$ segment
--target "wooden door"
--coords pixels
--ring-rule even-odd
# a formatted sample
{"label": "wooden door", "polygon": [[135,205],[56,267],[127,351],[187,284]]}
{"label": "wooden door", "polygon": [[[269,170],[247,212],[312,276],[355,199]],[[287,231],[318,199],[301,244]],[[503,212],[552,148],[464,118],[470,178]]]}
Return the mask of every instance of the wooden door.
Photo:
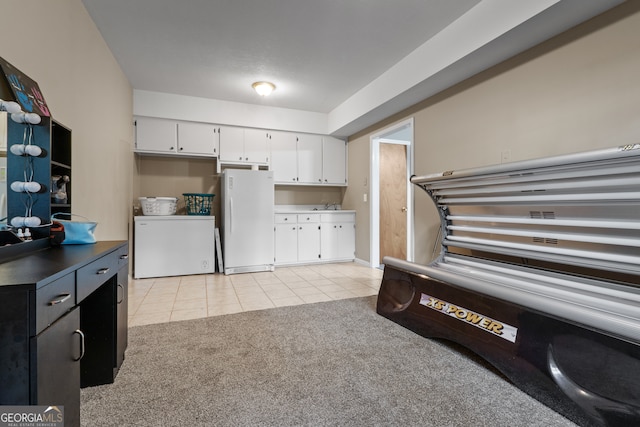
{"label": "wooden door", "polygon": [[406,259],[407,237],[407,187],[408,183],[406,166],[407,158],[406,146],[401,144],[380,143],[380,228],[379,232],[380,240],[380,264],[384,256],[390,256],[401,259]]}

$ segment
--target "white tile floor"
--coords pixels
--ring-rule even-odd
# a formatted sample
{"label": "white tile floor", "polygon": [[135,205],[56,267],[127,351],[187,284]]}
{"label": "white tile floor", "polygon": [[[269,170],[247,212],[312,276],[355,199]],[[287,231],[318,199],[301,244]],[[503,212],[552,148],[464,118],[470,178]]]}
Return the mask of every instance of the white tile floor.
{"label": "white tile floor", "polygon": [[352,263],[338,263],[288,267],[279,267],[273,272],[247,273],[228,276],[217,274],[141,279],[131,279],[129,285],[129,326],[133,326],[199,318],[248,311],[374,295],[378,293],[383,271]]}

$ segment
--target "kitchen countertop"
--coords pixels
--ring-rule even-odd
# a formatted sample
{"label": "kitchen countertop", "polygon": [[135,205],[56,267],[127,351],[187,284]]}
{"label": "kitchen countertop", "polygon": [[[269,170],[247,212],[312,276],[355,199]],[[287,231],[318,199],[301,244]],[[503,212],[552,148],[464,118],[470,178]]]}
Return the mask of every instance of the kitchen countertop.
{"label": "kitchen countertop", "polygon": [[311,213],[316,214],[320,214],[355,213],[355,210],[347,210],[339,209],[335,210],[333,209],[319,209],[315,210],[311,209],[290,209],[292,208],[282,209],[276,208],[274,211],[275,214],[307,214]]}

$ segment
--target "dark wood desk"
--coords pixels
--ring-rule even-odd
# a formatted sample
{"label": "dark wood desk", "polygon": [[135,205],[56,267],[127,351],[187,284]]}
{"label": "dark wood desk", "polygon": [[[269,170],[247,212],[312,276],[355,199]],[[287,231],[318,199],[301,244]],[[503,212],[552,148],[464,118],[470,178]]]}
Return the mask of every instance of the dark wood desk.
{"label": "dark wood desk", "polygon": [[105,241],[90,245],[70,245],[43,249],[0,264],[0,405],[53,405],[64,406],[66,426],[80,426],[80,387],[96,385],[113,382],[123,361],[127,342],[128,243],[124,241]]}

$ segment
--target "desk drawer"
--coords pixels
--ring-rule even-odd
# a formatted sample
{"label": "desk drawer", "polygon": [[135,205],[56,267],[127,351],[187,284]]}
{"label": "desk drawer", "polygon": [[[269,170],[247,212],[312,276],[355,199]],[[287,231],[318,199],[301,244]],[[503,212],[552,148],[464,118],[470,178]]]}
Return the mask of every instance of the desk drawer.
{"label": "desk drawer", "polygon": [[116,255],[118,260],[118,269],[128,264],[129,260],[129,248],[128,244],[120,248],[116,251]]}
{"label": "desk drawer", "polygon": [[326,223],[344,223],[355,222],[355,213],[332,213],[330,214],[321,214],[321,222]]}
{"label": "desk drawer", "polygon": [[41,288],[36,291],[36,335],[45,329],[72,308],[76,303],[76,299],[75,276],[73,272]]}
{"label": "desk drawer", "polygon": [[306,223],[316,223],[320,222],[320,214],[298,214],[297,216],[297,220],[299,224]]}
{"label": "desk drawer", "polygon": [[118,272],[119,251],[116,250],[96,260],[77,270],[77,302],[79,303]]}
{"label": "desk drawer", "polygon": [[284,224],[291,223],[295,224],[297,221],[297,216],[294,214],[275,214],[274,219],[274,223],[277,224]]}

